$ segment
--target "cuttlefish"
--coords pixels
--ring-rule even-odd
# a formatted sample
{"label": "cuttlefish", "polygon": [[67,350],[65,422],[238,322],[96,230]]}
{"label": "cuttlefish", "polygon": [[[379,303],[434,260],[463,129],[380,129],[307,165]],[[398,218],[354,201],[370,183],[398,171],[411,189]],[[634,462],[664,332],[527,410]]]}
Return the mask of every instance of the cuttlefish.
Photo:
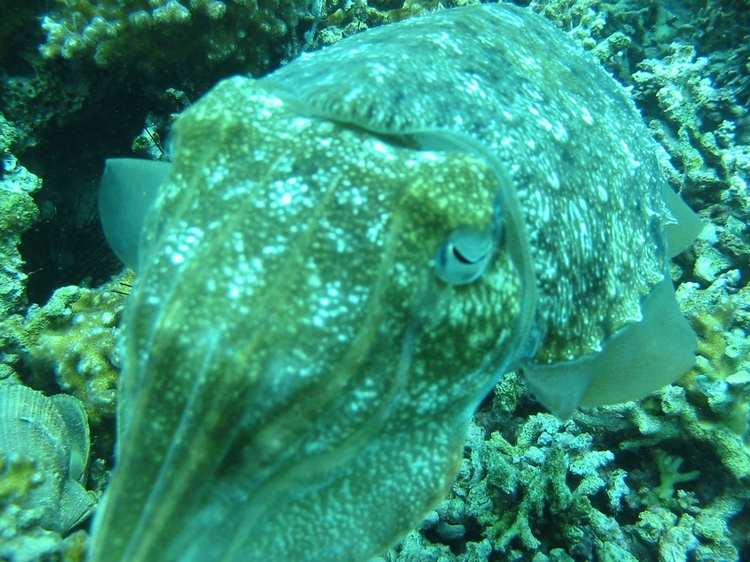
{"label": "cuttlefish", "polygon": [[700,223],[668,185],[661,173],[657,147],[625,90],[561,32],[530,11],[507,5],[479,5],[448,10],[371,30],[299,59],[263,78],[235,77],[222,81],[177,119],[170,140],[172,163],[108,160],[101,188],[101,215],[110,243],[137,275],[123,321],[116,466],[93,525],[92,561],[366,561],[398,541],[442,499],[457,473],[467,425],[476,407],[504,373],[521,368],[537,401],[562,417],[576,408],[634,400],[679,378],[694,362],[695,337],[677,306],[668,270],[669,257],[689,246]]}

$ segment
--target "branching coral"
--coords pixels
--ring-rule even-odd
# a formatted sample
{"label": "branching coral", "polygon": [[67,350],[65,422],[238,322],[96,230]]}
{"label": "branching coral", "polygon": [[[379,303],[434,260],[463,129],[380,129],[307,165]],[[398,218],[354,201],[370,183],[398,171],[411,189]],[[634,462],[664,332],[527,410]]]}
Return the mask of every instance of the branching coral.
{"label": "branching coral", "polygon": [[730,430],[750,447],[750,286],[742,285],[740,272],[733,270],[719,276],[707,289],[699,289],[696,284],[683,284],[680,292],[686,312],[699,336],[697,366],[681,382],[691,403],[697,405],[696,412],[706,426],[719,425]]}
{"label": "branching coral", "polygon": [[39,48],[43,56],[49,58],[60,56],[67,59],[92,59],[101,67],[125,63],[138,71],[155,77],[157,72],[179,71],[194,74],[207,66],[231,60],[252,74],[261,74],[279,61],[294,54],[294,32],[309,3],[301,0],[175,0],[138,0],[91,2],[79,0],[57,0],[41,22],[48,40]]}
{"label": "branching coral", "polygon": [[[588,534],[595,543],[600,532],[610,536],[612,526],[604,512],[594,516],[590,497],[602,492],[614,492],[618,477],[606,474],[606,467],[612,463],[614,456],[609,450],[592,450],[593,439],[591,435],[579,432],[573,423],[562,422],[548,414],[536,414],[523,423],[513,445],[496,431],[479,451],[479,457],[487,471],[485,486],[474,488],[472,494],[484,494],[494,508],[490,511],[483,510],[471,513],[481,525],[489,525],[485,533],[497,551],[506,552],[512,547],[528,550],[538,549],[544,542],[551,547],[560,546],[574,547],[577,542],[569,543],[562,537],[549,534],[550,528],[555,527],[565,535],[582,539]],[[539,527],[539,517],[546,513],[548,526]],[[589,544],[584,546],[599,552],[603,544]],[[598,529],[591,535],[592,526]]]}
{"label": "branching coral", "polygon": [[[637,560],[625,547],[625,533],[615,518],[626,495],[631,493],[625,481],[626,473],[614,465],[615,455],[609,450],[597,448],[592,435],[584,432],[572,421],[561,421],[549,414],[537,414],[503,431],[495,431],[489,436],[478,426],[472,426],[465,460],[451,497],[437,509],[438,518],[425,522],[422,533],[452,547],[453,555],[446,554],[445,560],[487,560],[492,552],[501,554],[509,559],[523,559],[533,553],[559,556],[564,552],[590,559]],[[410,560],[415,553],[411,548],[425,548],[413,536],[390,560]],[[458,536],[446,536],[446,522],[465,531]]]}
{"label": "branching coral", "polygon": [[654,491],[659,498],[666,499],[673,497],[675,490],[675,485],[679,483],[694,481],[699,477],[701,471],[695,470],[688,472],[681,472],[680,469],[685,460],[681,457],[676,455],[672,455],[660,449],[654,450],[654,457],[659,468],[660,476],[660,484]]}
{"label": "branching coral", "polygon": [[477,418],[485,427],[496,428],[489,436],[484,428],[476,425],[471,428],[461,472],[450,497],[424,522],[420,533],[414,533],[383,560],[403,562],[417,559],[468,562],[496,559],[573,561],[578,559],[613,560],[740,560],[742,550],[750,548],[746,516],[750,498],[747,482],[750,477],[750,453],[736,434],[721,424],[709,425],[696,417],[696,408],[686,401],[684,389],[674,386],[644,402],[584,411],[565,423],[545,413],[525,418],[508,417],[498,399]]}

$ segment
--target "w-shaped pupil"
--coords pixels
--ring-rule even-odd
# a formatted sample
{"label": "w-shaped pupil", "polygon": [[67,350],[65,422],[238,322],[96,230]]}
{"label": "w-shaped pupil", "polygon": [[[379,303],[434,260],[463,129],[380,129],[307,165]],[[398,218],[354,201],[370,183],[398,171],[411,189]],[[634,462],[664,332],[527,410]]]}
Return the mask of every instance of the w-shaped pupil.
{"label": "w-shaped pupil", "polygon": [[477,260],[476,261],[472,261],[464,256],[455,246],[452,246],[452,252],[455,258],[460,262],[466,264],[472,264],[478,262],[481,257]]}

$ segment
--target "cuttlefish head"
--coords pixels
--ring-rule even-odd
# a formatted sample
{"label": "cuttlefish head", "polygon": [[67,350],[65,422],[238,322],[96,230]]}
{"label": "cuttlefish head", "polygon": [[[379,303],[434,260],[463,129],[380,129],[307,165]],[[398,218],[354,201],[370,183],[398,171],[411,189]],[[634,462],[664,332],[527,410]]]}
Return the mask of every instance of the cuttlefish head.
{"label": "cuttlefish head", "polygon": [[441,499],[456,473],[469,416],[509,363],[521,338],[523,289],[504,215],[497,202],[499,175],[484,158],[455,150],[425,150],[412,138],[395,139],[304,112],[296,101],[279,98],[251,79],[226,80],[184,114],[175,125],[175,156],[171,167],[112,161],[102,190],[126,191],[132,172],[142,193],[150,183],[158,186],[144,216],[117,222],[103,209],[105,225],[137,224],[142,230],[137,247],[129,247],[124,234],[107,231],[138,270],[125,318],[117,468],[95,524],[92,560],[260,560],[277,551],[286,560],[366,560],[407,532]]}

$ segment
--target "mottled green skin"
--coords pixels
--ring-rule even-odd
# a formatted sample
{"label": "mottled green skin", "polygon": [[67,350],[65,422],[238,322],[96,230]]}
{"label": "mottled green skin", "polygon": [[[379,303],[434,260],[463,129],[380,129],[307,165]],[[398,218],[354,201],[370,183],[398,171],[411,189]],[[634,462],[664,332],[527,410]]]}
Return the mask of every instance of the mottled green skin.
{"label": "mottled green skin", "polygon": [[499,172],[506,174],[520,203],[525,226],[521,242],[527,245],[531,263],[518,265],[532,271],[536,280],[535,315],[530,353],[539,364],[573,359],[599,351],[603,342],[623,326],[641,319],[641,300],[665,275],[667,260],[664,226],[670,219],[660,193],[665,184],[656,155],[657,148],[630,97],[595,61],[543,18],[511,5],[484,5],[445,11],[404,22],[396,33],[391,25],[358,35],[279,70],[262,80],[299,98],[307,108],[368,129],[398,136],[433,130],[448,131],[478,140]]}
{"label": "mottled green skin", "polygon": [[[663,278],[666,259],[663,226],[667,216],[658,192],[663,183],[643,126],[627,97],[603,71],[539,17],[504,5],[447,11],[369,32],[288,66],[262,81],[236,78],[223,82],[182,116],[175,126],[175,160],[171,174],[146,222],[136,283],[126,311],[117,468],[94,527],[92,560],[216,560],[363,561],[383,550],[412,528],[444,494],[456,473],[469,416],[500,374],[524,358],[546,362],[594,353],[611,333],[639,317],[641,298]],[[497,247],[488,271],[471,285],[453,286],[440,282],[431,265],[441,244],[455,228],[494,226]]]}
{"label": "mottled green skin", "polygon": [[94,560],[210,559],[267,560],[270,552],[289,560],[364,560],[399,538],[439,501],[454,477],[469,416],[493,383],[517,335],[511,332],[519,301],[519,282],[507,254],[500,253],[480,282],[462,288],[443,284],[429,265],[446,234],[461,224],[489,225],[497,180],[482,160],[461,154],[439,155],[390,146],[365,132],[340,127],[325,119],[308,119],[251,79],[235,78],[222,83],[181,117],[176,127],[177,149],[172,175],[148,227],[138,278],[128,302],[118,467],[95,533]]}

